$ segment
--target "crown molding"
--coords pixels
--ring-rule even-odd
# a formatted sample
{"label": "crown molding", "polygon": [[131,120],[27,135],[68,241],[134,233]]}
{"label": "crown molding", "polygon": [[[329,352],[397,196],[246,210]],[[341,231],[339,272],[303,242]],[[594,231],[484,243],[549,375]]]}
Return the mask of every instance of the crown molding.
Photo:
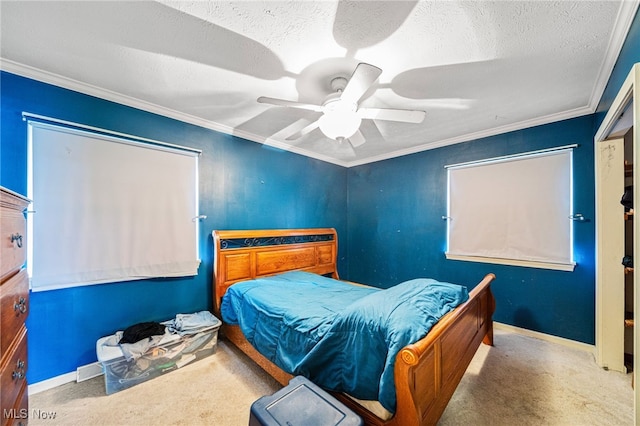
{"label": "crown molding", "polygon": [[537,126],[574,118],[594,113],[590,106],[586,106],[575,109],[519,122],[463,135],[456,137],[423,144],[377,156],[365,158],[357,161],[349,162],[347,167],[352,167],[385,160],[398,157],[417,153],[455,144],[481,139]]}
{"label": "crown molding", "polygon": [[0,69],[18,75],[135,108],[222,133],[234,136],[281,150],[290,152],[348,168],[398,157],[478,139],[573,118],[594,113],[605,89],[640,4],[640,0],[622,0],[609,42],[608,47],[587,105],[579,108],[489,129],[456,137],[423,144],[412,147],[354,161],[344,161],[311,151],[270,138],[266,138],[198,117],[125,95],[9,60],[0,57]]}
{"label": "crown molding", "polygon": [[194,125],[268,146],[345,167],[349,165],[343,161],[271,139],[262,137],[249,132],[243,131],[205,119],[184,113],[149,102],[79,81],[0,57],[0,70],[45,83],[120,104]]}
{"label": "crown molding", "polygon": [[498,135],[509,132],[551,123],[594,113],[605,90],[636,14],[640,4],[640,0],[623,0],[621,4],[602,64],[587,105],[579,108],[499,127],[421,145],[376,156],[366,158],[348,163],[346,167],[352,167],[399,157],[455,144]]}
{"label": "crown molding", "polygon": [[640,4],[639,0],[623,0],[619,9],[606,52],[595,83],[590,98],[589,107],[595,112],[605,90],[619,56]]}
{"label": "crown molding", "polygon": [[0,58],[0,69],[18,75],[42,82],[96,97],[156,114],[254,142],[347,168],[385,160],[455,144],[483,138],[535,126],[577,117],[592,113],[596,108],[586,107],[494,128],[457,137],[418,145],[413,147],[355,161],[342,161],[331,157],[307,150],[270,138],[264,138],[257,135],[167,108],[145,101],[52,73],[12,61]]}

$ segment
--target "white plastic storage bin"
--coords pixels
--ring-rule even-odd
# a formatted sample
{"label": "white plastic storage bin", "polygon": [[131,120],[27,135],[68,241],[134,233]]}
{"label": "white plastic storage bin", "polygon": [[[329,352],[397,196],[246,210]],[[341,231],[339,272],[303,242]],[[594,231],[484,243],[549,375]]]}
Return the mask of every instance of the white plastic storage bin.
{"label": "white plastic storage bin", "polygon": [[167,333],[163,339],[155,346],[150,348],[141,356],[131,360],[127,360],[119,346],[111,346],[106,343],[109,339],[113,340],[113,336],[107,336],[97,340],[96,347],[98,360],[103,366],[106,393],[111,394],[133,386],[180,368],[193,362],[206,357],[214,353],[217,347],[218,333],[221,323],[219,319],[217,324],[193,334],[183,336]]}

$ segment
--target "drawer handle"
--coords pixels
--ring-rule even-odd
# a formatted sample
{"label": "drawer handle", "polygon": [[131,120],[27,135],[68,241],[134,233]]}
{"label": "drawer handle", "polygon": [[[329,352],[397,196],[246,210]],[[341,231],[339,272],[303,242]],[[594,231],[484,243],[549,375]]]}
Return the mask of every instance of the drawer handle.
{"label": "drawer handle", "polygon": [[12,234],[11,237],[11,242],[12,244],[15,242],[18,248],[22,248],[22,235],[18,234]]}
{"label": "drawer handle", "polygon": [[12,372],[12,379],[15,380],[20,380],[25,378],[25,374],[24,370],[25,364],[24,360],[18,359],[16,363],[16,370]]}
{"label": "drawer handle", "polygon": [[19,313],[17,314],[22,314],[26,313],[27,309],[26,305],[26,301],[24,297],[20,297],[20,298],[18,302],[14,304],[14,311],[16,311]]}

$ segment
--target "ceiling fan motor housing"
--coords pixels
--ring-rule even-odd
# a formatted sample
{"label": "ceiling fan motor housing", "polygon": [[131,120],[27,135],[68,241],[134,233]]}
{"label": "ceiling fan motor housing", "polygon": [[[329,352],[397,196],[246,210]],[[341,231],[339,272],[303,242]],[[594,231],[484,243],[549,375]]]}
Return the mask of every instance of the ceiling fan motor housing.
{"label": "ceiling fan motor housing", "polygon": [[331,80],[330,85],[333,91],[336,92],[342,92],[345,88],[348,82],[348,80],[344,77],[336,77]]}
{"label": "ceiling fan motor housing", "polygon": [[259,97],[258,102],[303,109],[323,113],[320,118],[285,139],[293,140],[308,134],[318,127],[329,138],[340,141],[348,139],[353,146],[358,146],[365,142],[364,136],[358,131],[363,119],[372,119],[416,123],[423,122],[425,111],[372,108],[359,108],[357,104],[382,73],[381,69],[372,65],[360,62],[349,79],[341,76],[335,77],[329,82],[333,92],[326,97],[322,105],[312,104],[266,97]]}

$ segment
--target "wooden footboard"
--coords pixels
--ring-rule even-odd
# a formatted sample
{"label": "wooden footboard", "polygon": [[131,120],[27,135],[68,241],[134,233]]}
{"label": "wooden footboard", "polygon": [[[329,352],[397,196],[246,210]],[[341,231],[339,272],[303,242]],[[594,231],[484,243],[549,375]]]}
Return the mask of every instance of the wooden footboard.
{"label": "wooden footboard", "polygon": [[[367,424],[377,424],[405,426],[422,425],[433,425],[437,423],[481,343],[493,345],[493,328],[492,317],[495,307],[494,299],[490,289],[490,283],[496,277],[490,273],[471,291],[469,300],[445,316],[436,324],[425,338],[402,349],[396,359],[394,370],[397,399],[397,407],[395,416],[387,422],[381,422],[376,418],[366,418]],[[360,413],[365,418],[367,413]]]}
{"label": "wooden footboard", "polygon": [[[495,276],[489,273],[470,293],[469,300],[442,318],[424,338],[403,348],[397,356],[394,369],[397,404],[395,415],[389,420],[384,421],[347,396],[339,393],[333,393],[337,398],[363,418],[366,425],[404,426],[435,425],[443,412],[478,348],[481,343],[493,345],[493,324],[491,319],[496,305],[489,285]],[[228,287],[235,282],[292,270],[306,270],[338,277],[336,268],[337,236],[334,229],[298,229],[294,230],[246,231],[214,231],[214,306],[218,316],[221,297]],[[238,326],[222,325],[221,334],[233,343],[279,382],[285,386],[293,376],[285,372],[255,350],[245,338]]]}

